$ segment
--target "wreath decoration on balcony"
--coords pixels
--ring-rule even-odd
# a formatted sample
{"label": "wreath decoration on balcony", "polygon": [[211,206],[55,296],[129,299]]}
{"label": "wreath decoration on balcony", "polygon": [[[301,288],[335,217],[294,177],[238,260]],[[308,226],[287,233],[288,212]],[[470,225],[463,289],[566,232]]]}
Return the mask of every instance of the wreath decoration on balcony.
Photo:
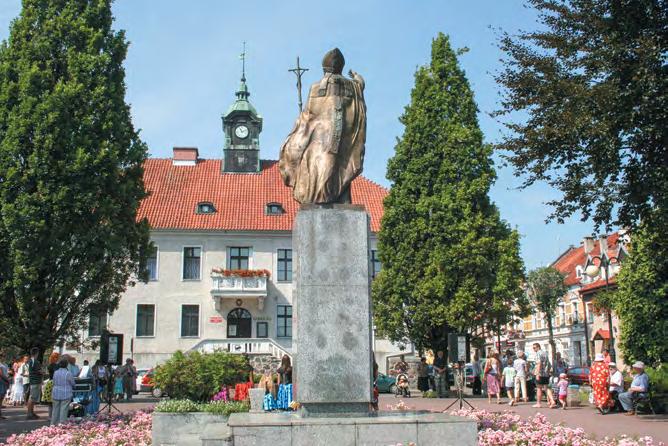
{"label": "wreath decoration on balcony", "polygon": [[222,268],[213,268],[211,273],[219,274],[225,277],[232,277],[230,276],[239,277],[265,277],[269,278],[271,274],[269,270],[265,269],[247,270],[226,269]]}

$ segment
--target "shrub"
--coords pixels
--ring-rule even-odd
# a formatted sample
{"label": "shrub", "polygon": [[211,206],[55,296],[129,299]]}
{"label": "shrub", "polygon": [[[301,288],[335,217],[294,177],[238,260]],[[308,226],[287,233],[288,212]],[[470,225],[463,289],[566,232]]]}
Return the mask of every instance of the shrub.
{"label": "shrub", "polygon": [[432,390],[428,390],[423,393],[423,398],[437,398],[437,396],[438,396],[436,392]]}
{"label": "shrub", "polygon": [[184,353],[177,351],[167,362],[157,367],[154,379],[156,386],[164,391],[174,399],[187,399],[198,402],[209,401],[213,395],[217,393],[223,385],[231,385],[241,382],[247,381],[250,368],[247,358],[243,356],[224,352],[217,352],[206,354],[195,352]]}
{"label": "shrub", "polygon": [[657,394],[664,393],[668,393],[668,367],[664,365],[660,365],[655,368],[647,368],[646,372],[649,378],[651,388],[652,392]]}
{"label": "shrub", "polygon": [[198,403],[187,399],[185,400],[167,400],[159,402],[155,407],[154,412],[173,413],[205,412],[228,416],[233,413],[244,412],[248,412],[250,407],[248,403],[232,401],[228,402],[224,401],[215,401],[203,403]]}

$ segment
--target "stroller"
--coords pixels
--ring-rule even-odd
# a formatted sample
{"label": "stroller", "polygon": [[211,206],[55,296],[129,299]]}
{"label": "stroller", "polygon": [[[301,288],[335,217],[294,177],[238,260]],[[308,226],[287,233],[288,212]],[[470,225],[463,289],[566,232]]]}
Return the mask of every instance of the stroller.
{"label": "stroller", "polygon": [[404,373],[399,373],[396,377],[395,383],[394,387],[395,397],[411,397],[409,386],[408,376]]}
{"label": "stroller", "polygon": [[75,383],[72,401],[70,403],[68,409],[68,418],[83,418],[86,414],[86,406],[90,404],[92,391],[93,391],[93,380],[90,378],[75,378]]}

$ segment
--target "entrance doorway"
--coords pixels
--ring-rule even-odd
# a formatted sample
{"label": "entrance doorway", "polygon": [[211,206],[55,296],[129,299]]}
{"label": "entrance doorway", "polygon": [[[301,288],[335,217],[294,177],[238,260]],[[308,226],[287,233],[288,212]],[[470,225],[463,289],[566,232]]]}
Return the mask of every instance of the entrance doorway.
{"label": "entrance doorway", "polygon": [[227,338],[250,338],[252,334],[252,321],[251,314],[248,310],[241,308],[236,308],[228,313],[227,320]]}

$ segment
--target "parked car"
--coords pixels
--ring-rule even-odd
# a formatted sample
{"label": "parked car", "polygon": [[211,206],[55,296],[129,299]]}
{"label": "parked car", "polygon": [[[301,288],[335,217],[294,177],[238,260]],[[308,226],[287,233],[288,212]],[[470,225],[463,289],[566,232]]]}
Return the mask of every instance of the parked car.
{"label": "parked car", "polygon": [[144,376],[152,369],[138,369],[137,372],[138,374],[136,380],[136,393],[143,392],[149,392],[152,390],[147,386],[143,385],[143,380]]}
{"label": "parked car", "polygon": [[579,385],[588,384],[589,382],[589,377],[590,371],[589,367],[571,367],[567,369],[566,373],[571,384],[575,384]]}
{"label": "parked car", "polygon": [[389,376],[378,372],[378,378],[377,376],[376,384],[378,388],[379,393],[393,393],[396,387],[395,382],[396,381],[395,377]]}
{"label": "parked car", "polygon": [[143,377],[141,385],[142,391],[150,392],[152,396],[156,398],[160,398],[166,396],[166,393],[161,389],[155,386],[153,379],[155,375],[155,369],[149,369]]}

